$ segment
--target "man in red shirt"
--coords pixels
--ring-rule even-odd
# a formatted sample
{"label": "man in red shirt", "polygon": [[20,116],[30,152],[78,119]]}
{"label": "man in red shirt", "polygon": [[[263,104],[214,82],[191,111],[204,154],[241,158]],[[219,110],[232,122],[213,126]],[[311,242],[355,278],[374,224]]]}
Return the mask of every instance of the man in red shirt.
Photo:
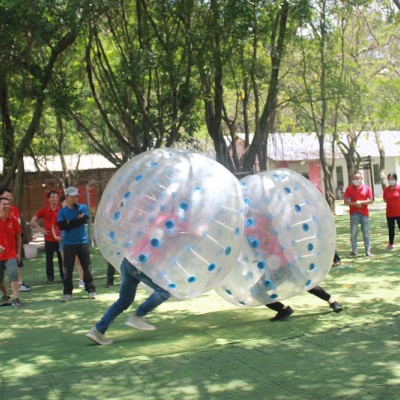
{"label": "man in red shirt", "polygon": [[[37,212],[32,218],[30,222],[32,226],[36,228],[44,235],[45,243],[46,267],[47,283],[54,283],[54,264],[53,260],[55,252],[57,254],[60,277],[62,281],[64,277],[62,256],[59,250],[59,241],[54,237],[52,228],[53,222],[57,217],[58,210],[60,209],[59,198],[58,192],[54,191],[48,191],[47,198],[48,204],[39,210]],[[43,220],[43,227],[39,225],[38,220]]]}
{"label": "man in red shirt", "polygon": [[357,255],[357,245],[358,225],[360,225],[363,236],[366,257],[374,256],[373,255],[370,250],[370,238],[369,215],[368,205],[373,202],[373,195],[370,187],[362,183],[363,178],[361,172],[358,171],[353,174],[352,180],[352,184],[347,187],[344,194],[344,203],[349,206],[351,242],[352,249],[349,255],[353,257]]}
{"label": "man in red shirt", "polygon": [[[0,197],[3,197],[8,199],[10,203],[10,215],[17,219],[17,220],[21,227],[21,214],[19,209],[13,203],[13,196],[10,188],[3,188],[1,189],[0,190]],[[23,282],[23,268],[24,266],[23,261],[21,256],[18,261],[18,269],[19,287],[19,291],[30,291],[32,287],[29,285]],[[21,231],[22,232],[22,228]]]}
{"label": "man in red shirt", "polygon": [[0,197],[0,284],[4,284],[4,273],[7,272],[11,285],[13,296],[12,306],[19,309],[22,305],[19,299],[18,261],[21,259],[21,247],[22,243],[21,234],[21,228],[17,219],[10,214],[10,203],[8,199],[4,197]]}

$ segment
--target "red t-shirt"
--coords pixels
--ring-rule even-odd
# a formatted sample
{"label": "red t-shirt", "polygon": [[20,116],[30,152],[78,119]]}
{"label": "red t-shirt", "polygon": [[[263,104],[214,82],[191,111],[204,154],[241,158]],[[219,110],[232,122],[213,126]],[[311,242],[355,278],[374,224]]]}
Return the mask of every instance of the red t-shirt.
{"label": "red t-shirt", "polygon": [[59,206],[54,210],[48,205],[40,209],[36,214],[36,218],[39,219],[43,219],[44,223],[44,228],[47,232],[45,236],[44,237],[45,241],[54,242],[56,242],[52,232],[52,226],[54,222],[54,218],[57,218],[57,214],[59,209]]}
{"label": "red t-shirt", "polygon": [[400,215],[400,185],[396,184],[394,187],[390,186],[385,188],[383,194],[383,199],[385,200],[386,204],[386,217],[399,217]]}
{"label": "red t-shirt", "polygon": [[18,221],[18,223],[21,219],[21,214],[19,209],[15,205],[11,205],[10,208],[9,215],[15,217]]}
{"label": "red t-shirt", "polygon": [[17,258],[17,237],[21,235],[21,228],[19,223],[17,219],[10,214],[5,220],[0,219],[0,245],[4,247],[5,251],[2,253],[0,253],[0,260],[6,260],[14,258]]}
{"label": "red t-shirt", "polygon": [[[369,186],[362,184],[358,186],[358,187],[352,184],[346,188],[344,195],[344,199],[350,199],[351,203],[359,200],[368,200],[373,199],[372,191]],[[357,212],[367,217],[369,216],[368,205],[363,205],[360,209],[355,206],[350,206],[349,211],[350,215],[351,215]]]}

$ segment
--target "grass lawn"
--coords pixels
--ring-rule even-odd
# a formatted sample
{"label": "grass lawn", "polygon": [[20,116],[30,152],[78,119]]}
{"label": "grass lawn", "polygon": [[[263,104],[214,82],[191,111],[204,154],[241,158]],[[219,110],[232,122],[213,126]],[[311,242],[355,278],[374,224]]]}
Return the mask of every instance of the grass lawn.
{"label": "grass lawn", "polygon": [[[75,280],[74,301],[61,304],[62,284],[45,284],[44,254],[33,260],[26,260],[24,280],[33,286],[31,292],[21,293],[22,309],[0,307],[0,400],[27,399],[181,399],[197,400],[210,399],[266,399],[270,400],[339,399],[398,399],[400,391],[400,354],[399,269],[400,233],[396,238],[399,248],[386,254],[383,250],[388,241],[383,201],[377,200],[371,212],[372,259],[360,255],[356,259],[345,258],[349,250],[349,219],[347,213],[336,218],[338,236],[337,248],[342,259],[342,265],[332,269],[322,285],[342,303],[344,310],[341,314],[332,313],[326,303],[306,293],[286,301],[296,310],[288,321],[271,323],[272,311],[262,307],[248,309],[235,307],[212,292],[191,300],[166,302],[147,318],[158,330],[148,332],[135,330],[123,324],[128,313],[117,318],[107,333],[115,342],[110,346],[96,346],[85,337],[87,331],[117,297],[119,278],[114,288],[105,288],[107,264],[97,248],[92,250],[92,261],[98,296],[97,300],[88,300],[86,292],[78,288]],[[147,292],[140,291],[136,305],[147,296]],[[360,233],[359,254],[363,253]]]}

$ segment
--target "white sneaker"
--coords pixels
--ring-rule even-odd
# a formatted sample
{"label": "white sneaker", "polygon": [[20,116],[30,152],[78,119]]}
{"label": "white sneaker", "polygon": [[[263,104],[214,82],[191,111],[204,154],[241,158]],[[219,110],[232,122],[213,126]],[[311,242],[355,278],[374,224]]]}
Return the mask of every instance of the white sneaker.
{"label": "white sneaker", "polygon": [[151,331],[156,329],[156,327],[146,322],[143,317],[138,316],[134,314],[133,314],[129,316],[125,323],[128,326],[141,330]]}
{"label": "white sneaker", "polygon": [[83,280],[79,280],[78,288],[84,288],[85,287],[84,282]]}
{"label": "white sneaker", "polygon": [[94,292],[90,292],[89,295],[89,299],[92,299],[90,300],[95,299],[96,299],[96,293]]}
{"label": "white sneaker", "polygon": [[22,292],[30,291],[32,289],[31,285],[28,285],[24,283],[21,283],[19,286],[19,291]]}
{"label": "white sneaker", "polygon": [[106,338],[104,334],[100,333],[96,328],[94,325],[86,335],[89,339],[100,345],[109,345],[113,343],[113,340],[109,339]]}

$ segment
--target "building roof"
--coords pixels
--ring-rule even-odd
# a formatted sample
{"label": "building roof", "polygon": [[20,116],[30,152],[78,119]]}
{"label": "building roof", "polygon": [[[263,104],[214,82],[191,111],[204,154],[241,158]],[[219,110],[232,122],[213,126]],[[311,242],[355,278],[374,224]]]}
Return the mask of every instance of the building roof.
{"label": "building roof", "polygon": [[[268,147],[268,156],[275,161],[284,161],[319,160],[319,143],[315,133],[298,133],[294,134],[288,133],[277,133],[269,136]],[[400,131],[381,131],[379,133],[382,144],[384,148],[386,157],[396,157],[400,155]],[[379,157],[379,150],[376,142],[374,132],[362,132],[357,142],[357,150],[361,157],[370,156],[375,157]],[[332,140],[331,136],[327,136],[324,143],[326,158],[333,158],[331,144]],[[335,146],[334,158],[344,158],[338,147]],[[342,141],[348,143],[347,138],[345,134],[341,134]]]}

